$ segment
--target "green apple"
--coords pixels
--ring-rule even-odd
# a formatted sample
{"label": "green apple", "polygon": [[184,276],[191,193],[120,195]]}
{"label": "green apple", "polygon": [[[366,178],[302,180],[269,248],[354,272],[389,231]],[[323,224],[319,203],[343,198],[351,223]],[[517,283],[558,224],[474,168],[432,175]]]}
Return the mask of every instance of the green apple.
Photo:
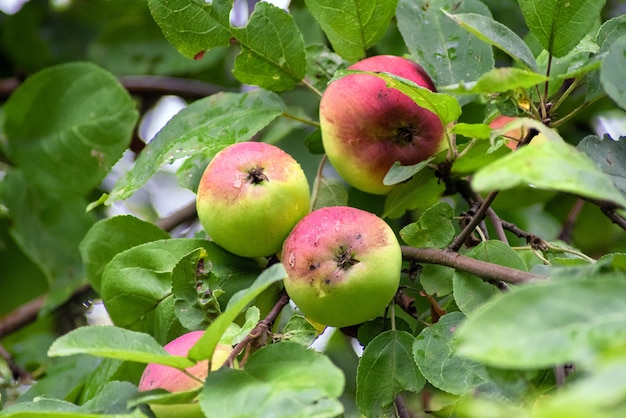
{"label": "green apple", "polygon": [[[330,83],[322,97],[319,109],[322,140],[328,159],[343,178],[356,189],[375,194],[386,194],[394,187],[383,184],[383,178],[397,160],[403,165],[415,165],[435,154],[445,146],[443,125],[437,115],[419,106],[409,97],[397,90],[388,88],[382,79],[368,74],[351,74]],[[435,87],[427,73],[418,64],[401,57],[384,55],[369,57],[353,65],[348,69],[377,72],[387,72],[410,80],[433,91]]]}
{"label": "green apple", "polygon": [[[146,391],[159,388],[172,392],[183,392],[199,388],[210,371],[208,360],[203,360],[185,370],[200,380],[195,380],[177,369],[172,367],[156,364],[148,364],[144,370],[138,386],[139,391]],[[204,417],[198,403],[190,403],[186,404],[150,404],[151,408],[157,417],[161,418],[174,417]],[[180,356],[187,356],[188,352],[203,335],[204,331],[192,331],[177,338],[165,345],[164,349],[170,354]],[[232,347],[218,344],[214,352],[211,363],[211,369],[215,370],[222,366],[232,351]]]}
{"label": "green apple", "polygon": [[232,253],[245,257],[260,257],[274,255],[280,251],[283,241],[297,222],[310,211],[310,195],[308,181],[299,163],[283,150],[270,144],[259,142],[242,142],[227,147],[218,153],[206,168],[199,184],[196,203],[199,220],[207,233],[213,241]]}
{"label": "green apple", "polygon": [[399,285],[402,263],[402,257],[399,243],[393,231],[384,220],[371,213],[351,207],[335,206],[316,210],[304,217],[295,227],[285,241],[281,255],[288,276],[284,281],[286,291],[298,308],[312,321],[333,327],[343,327],[361,323],[380,315],[393,298]]}

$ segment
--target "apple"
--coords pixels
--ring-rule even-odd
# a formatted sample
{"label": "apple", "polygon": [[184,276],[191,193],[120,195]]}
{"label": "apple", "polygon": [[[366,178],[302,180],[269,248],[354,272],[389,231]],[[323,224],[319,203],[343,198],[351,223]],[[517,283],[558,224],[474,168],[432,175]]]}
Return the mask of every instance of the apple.
{"label": "apple", "polygon": [[301,166],[287,153],[276,146],[260,142],[241,142],[229,146],[219,152],[207,166],[200,181],[197,194],[196,205],[200,223],[213,241],[230,252],[243,257],[260,257],[274,255],[280,251],[283,241],[296,223],[310,211],[310,200],[309,184]]}
{"label": "apple", "polygon": [[[199,388],[210,371],[208,360],[203,360],[185,370],[200,380],[193,379],[176,368],[157,364],[148,364],[144,370],[138,385],[139,391],[146,391],[159,388],[172,392],[182,392]],[[161,418],[182,416],[189,417],[204,417],[197,402],[187,404],[150,404],[151,408],[157,417]],[[170,354],[180,356],[187,356],[188,352],[202,336],[205,331],[192,331],[177,338],[165,345],[164,349]],[[222,366],[232,351],[232,347],[225,345],[218,344],[214,352],[211,363],[211,370],[215,370]]]}
{"label": "apple", "polygon": [[[512,150],[516,150],[520,141],[524,140],[528,133],[528,129],[525,125],[521,127],[507,131],[502,135],[507,139],[505,145]],[[500,129],[518,118],[504,115],[499,115],[488,124],[493,129]],[[530,141],[529,145],[538,143],[547,139],[543,133],[539,132]]]}
{"label": "apple", "polygon": [[[397,160],[403,165],[415,165],[435,154],[445,146],[443,125],[437,115],[419,106],[409,97],[397,90],[388,88],[382,79],[368,74],[351,74],[330,83],[322,96],[319,113],[322,140],[328,159],[342,177],[355,188],[374,194],[387,194],[394,186],[383,185],[383,178]],[[365,58],[347,69],[377,72],[387,72],[410,80],[433,91],[435,87],[427,73],[416,63],[402,57],[384,55]]]}
{"label": "apple", "polygon": [[[524,139],[528,131],[525,126],[521,126],[521,127],[507,131],[503,135],[507,140],[505,144],[508,147],[513,150],[517,149],[518,142]],[[493,129],[501,129],[509,123],[517,119],[511,116],[499,115],[488,124]]]}
{"label": "apple", "polygon": [[281,255],[287,274],[284,283],[286,292],[305,316],[313,321],[327,326],[342,327],[359,324],[381,314],[394,296],[399,284],[402,262],[400,245],[393,231],[386,222],[374,214],[353,207],[335,206],[318,209],[305,216],[294,228],[285,241]]}
{"label": "apple", "polygon": [[[143,373],[138,386],[140,391],[145,391],[158,388],[164,389],[170,392],[175,392],[188,391],[196,388],[202,385],[200,381],[193,379],[175,368],[158,364],[148,364]],[[205,331],[192,331],[177,338],[165,345],[164,348],[169,354],[179,356],[187,356],[188,352],[202,336]],[[219,368],[225,361],[232,350],[231,346],[222,345],[218,345],[215,350],[212,359],[211,366],[213,370]],[[202,380],[209,374],[209,364],[208,360],[204,360],[191,367],[186,369],[186,371]]]}

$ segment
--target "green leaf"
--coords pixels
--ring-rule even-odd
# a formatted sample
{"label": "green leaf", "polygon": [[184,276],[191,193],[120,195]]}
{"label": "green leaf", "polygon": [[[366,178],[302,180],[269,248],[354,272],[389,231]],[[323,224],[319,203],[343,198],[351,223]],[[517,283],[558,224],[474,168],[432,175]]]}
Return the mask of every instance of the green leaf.
{"label": "green leaf", "polygon": [[460,157],[454,161],[451,171],[455,176],[462,176],[471,174],[493,162],[498,160],[511,153],[510,149],[504,146],[494,148],[490,141],[480,140],[475,140],[459,147]]}
{"label": "green leaf", "polygon": [[554,190],[576,194],[585,197],[611,202],[626,208],[626,200],[614,186],[609,176],[602,172],[587,155],[578,151],[572,146],[562,141],[555,141],[545,138],[520,149],[492,163],[477,171],[472,181],[472,185],[476,191],[485,192],[496,190],[505,190],[520,186],[533,187],[541,189]]}
{"label": "green leaf", "polygon": [[343,406],[337,399],[343,392],[345,378],[342,372],[326,356],[295,343],[282,342],[266,346],[253,354],[246,364],[244,370],[222,368],[208,375],[200,396],[200,404],[203,412],[208,418],[251,417],[265,416],[290,418],[333,417],[340,415],[343,411]]}
{"label": "green leaf", "polygon": [[84,212],[87,204],[81,196],[64,196],[40,190],[28,183],[27,176],[21,169],[10,169],[0,182],[0,201],[9,209],[10,225],[9,230],[13,238],[21,249],[37,266],[45,275],[52,291],[48,294],[45,311],[62,303],[84,282],[83,268],[78,247],[79,243],[94,221],[92,214]]}
{"label": "green leaf", "polygon": [[258,307],[254,306],[250,306],[245,313],[245,323],[241,326],[235,323],[231,323],[220,339],[220,344],[224,344],[234,346],[240,342],[257,326],[260,319],[260,311]]}
{"label": "green leaf", "polygon": [[380,78],[384,80],[388,88],[392,88],[397,90],[408,96],[419,106],[429,110],[437,115],[441,120],[444,125],[451,122],[456,121],[461,114],[461,107],[457,99],[450,95],[443,93],[438,93],[421,86],[410,80],[388,73],[363,72],[359,71],[345,71],[346,75],[352,73],[362,73],[372,75]]}
{"label": "green leaf", "polygon": [[585,362],[593,359],[594,355],[619,343],[626,335],[626,304],[623,298],[615,297],[626,290],[626,282],[623,275],[611,276],[595,276],[591,279],[569,278],[565,280],[547,281],[514,289],[497,298],[474,314],[457,332],[455,344],[460,355],[497,367],[519,369],[548,367],[573,361]]}
{"label": "green leaf", "polygon": [[[455,301],[460,310],[468,317],[479,307],[489,300],[499,292],[498,288],[492,284],[488,283],[477,277],[461,271],[455,271],[453,278],[454,294]],[[527,267],[519,255],[509,246],[501,241],[491,240],[480,243],[465,254],[472,258],[498,265],[514,268],[523,271],[527,271]]]}
{"label": "green leaf", "polygon": [[392,185],[400,183],[412,177],[417,173],[427,166],[435,157],[431,157],[427,159],[416,164],[407,166],[402,166],[399,161],[395,162],[385,176],[383,180],[383,184],[388,185]]}
{"label": "green leaf", "polygon": [[304,43],[302,35],[290,14],[280,8],[266,2],[258,2],[245,27],[239,28],[230,25],[230,15],[232,3],[225,0],[215,0],[209,3],[199,0],[150,0],[149,3],[153,16],[170,42],[182,53],[191,58],[201,58],[205,50],[220,46],[228,46],[232,37],[236,39],[242,50],[235,60],[233,73],[240,82],[259,86],[268,90],[277,91],[289,90],[301,81],[306,71],[306,63]]}
{"label": "green leaf", "polygon": [[442,248],[449,244],[454,237],[456,231],[451,221],[454,216],[454,212],[451,206],[445,202],[440,202],[424,211],[417,221],[406,226],[400,231],[400,237],[409,245],[416,248],[431,247]]}
{"label": "green leaf", "polygon": [[233,29],[233,33],[243,48],[235,62],[233,73],[238,80],[246,84],[256,85],[271,91],[283,91],[292,89],[303,79],[306,69],[306,61],[304,43],[301,33],[290,14],[282,9],[267,2],[258,2],[245,28]]}
{"label": "green leaf", "polygon": [[357,384],[356,401],[360,411],[366,416],[376,417],[385,416],[394,416],[395,412],[394,401],[401,392],[406,391],[417,393],[421,390],[425,382],[414,361],[412,351],[412,346],[415,339],[410,333],[402,331],[386,331],[374,338],[365,348],[357,369]]}
{"label": "green leaf", "polygon": [[431,206],[437,202],[445,190],[445,185],[435,176],[431,170],[420,170],[412,179],[393,188],[386,198],[382,217],[387,218],[398,218],[405,214],[406,211],[421,208],[425,209]]}
{"label": "green leaf", "polygon": [[123,381],[112,381],[105,385],[97,395],[97,396],[88,401],[81,406],[82,410],[92,413],[105,414],[123,414],[132,412],[132,410],[127,404],[132,398],[138,394],[138,390],[136,386],[129,382]]}
{"label": "green leaf", "polygon": [[457,123],[452,127],[451,132],[457,134],[462,135],[468,138],[487,139],[490,137],[491,129],[487,124],[479,123]]}
{"label": "green leaf", "polygon": [[604,58],[600,72],[600,80],[605,91],[622,109],[626,109],[626,89],[623,82],[623,75],[626,71],[626,35],[624,35],[613,42],[605,58]]}
{"label": "green leaf", "polygon": [[80,243],[79,248],[86,271],[88,281],[95,291],[100,293],[101,276],[107,263],[116,255],[127,249],[144,243],[169,238],[168,234],[153,224],[130,215],[122,215],[100,220],[91,227]]}
{"label": "green leaf", "polygon": [[221,93],[196,101],[173,117],[141,153],[132,170],[119,179],[107,200],[107,204],[127,198],[143,186],[162,165],[195,154],[205,153],[213,156],[222,149],[236,142],[247,141],[267,125],[284,111],[284,102],[275,94],[260,89],[245,93]]}
{"label": "green leaf", "polygon": [[626,363],[623,355],[601,366],[599,370],[589,372],[567,385],[561,390],[541,402],[536,403],[533,409],[533,418],[586,418],[592,416],[607,418],[622,418],[626,413],[626,406],[624,406],[624,395],[626,388],[623,377],[626,372]]}
{"label": "green leaf", "polygon": [[211,270],[211,262],[205,248],[197,248],[181,258],[172,271],[171,279],[172,287],[172,292],[175,298],[174,305],[175,314],[182,326],[190,330],[205,329],[212,320],[220,314],[220,307],[217,299],[223,292],[218,286],[218,279]]}
{"label": "green leaf", "polygon": [[247,286],[258,273],[258,268],[253,260],[237,257],[227,252],[213,243],[205,240],[180,238],[154,241],[131,248],[116,255],[106,267],[102,276],[101,295],[111,319],[118,326],[150,333],[162,343],[170,340],[177,335],[171,335],[170,328],[178,323],[175,313],[175,299],[172,293],[171,275],[181,259],[198,248],[205,248],[211,262],[205,262],[205,267],[211,266],[213,273],[219,277],[223,287],[227,282],[231,286]]}
{"label": "green leaf", "polygon": [[366,51],[377,43],[384,35],[395,13],[398,0],[354,0],[337,7],[337,3],[331,0],[305,0],[306,5],[310,12],[320,24],[334,49],[339,55],[352,63],[366,57]]}
{"label": "green leaf", "polygon": [[439,296],[445,296],[453,292],[453,278],[455,270],[449,267],[432,264],[424,264],[420,276],[420,283],[427,294]]}
{"label": "green leaf", "polygon": [[319,91],[324,91],[327,85],[337,71],[348,66],[347,62],[343,60],[340,56],[333,52],[325,45],[314,44],[306,46],[307,72],[307,78]]}
{"label": "green leaf", "polygon": [[183,369],[194,365],[195,363],[184,357],[170,355],[153,337],[148,334],[111,326],[84,326],[75,329],[57,339],[50,347],[48,351],[48,356],[68,356],[78,354],[87,354],[95,356],[145,363],[155,363]]}
{"label": "green leaf", "polygon": [[413,58],[424,67],[426,71],[434,80],[437,86],[454,84],[462,81],[476,80],[482,74],[494,68],[494,61],[492,47],[458,25],[444,14],[441,9],[454,13],[474,13],[490,17],[490,11],[483,3],[477,0],[467,0],[460,2],[453,0],[400,0],[396,13],[398,27]]}
{"label": "green leaf", "polygon": [[551,54],[556,57],[563,57],[574,48],[591,29],[599,17],[605,2],[604,0],[519,0],[519,4],[528,27],[543,47]]}
{"label": "green leaf", "polygon": [[478,80],[474,82],[467,82],[441,87],[444,90],[459,94],[481,94],[498,93],[521,89],[526,89],[550,79],[544,75],[522,69],[510,67],[502,67],[493,69],[486,73],[480,76]]}
{"label": "green leaf", "polygon": [[230,8],[227,2],[217,0],[211,4],[198,0],[149,0],[148,3],[153,17],[160,27],[168,41],[174,45],[180,53],[190,58],[201,58],[203,51],[219,46],[228,46],[231,38],[231,34],[227,26],[222,23],[227,22]]}
{"label": "green leaf", "polygon": [[316,187],[314,195],[316,197],[314,201],[313,210],[325,207],[334,206],[344,206],[348,204],[348,188],[343,180],[332,177],[321,176],[316,183]]}
{"label": "green leaf", "polygon": [[596,34],[595,41],[600,48],[599,54],[601,54],[608,51],[614,41],[626,35],[626,15],[623,14],[612,18],[604,22]]}
{"label": "green leaf", "polygon": [[526,43],[514,32],[506,26],[499,22],[489,17],[474,13],[470,13],[450,14],[444,10],[445,14],[480,39],[502,50],[512,58],[533,72],[537,72],[538,68],[534,55]]}
{"label": "green leaf", "polygon": [[461,395],[484,383],[489,381],[487,370],[482,364],[458,356],[452,346],[452,339],[465,318],[461,312],[451,312],[441,317],[437,323],[426,328],[416,337],[413,347],[414,358],[421,372],[429,383],[439,389],[452,394]]}
{"label": "green leaf", "polygon": [[626,141],[622,140],[611,140],[606,138],[602,139],[594,136],[588,136],[579,143],[576,148],[590,157],[600,169],[610,177],[613,183],[625,197],[626,195]]}
{"label": "green leaf", "polygon": [[206,331],[193,347],[189,351],[189,357],[197,361],[211,358],[214,350],[219,341],[230,325],[237,317],[253,300],[274,283],[283,280],[286,276],[286,272],[282,263],[277,263],[263,271],[253,283],[249,287],[238,292],[232,297],[223,313],[216,318],[206,330]]}
{"label": "green leaf", "polygon": [[47,68],[31,76],[15,90],[4,106],[4,132],[6,136],[5,150],[12,161],[30,175],[28,180],[42,189],[66,196],[85,194],[97,186],[128,146],[138,115],[134,103],[127,92],[112,75],[93,64],[87,63],[70,63]]}
{"label": "green leaf", "polygon": [[304,346],[309,347],[314,341],[318,334],[316,327],[303,316],[299,315],[293,315],[284,326],[282,332],[282,339],[285,341],[290,341],[298,343]]}

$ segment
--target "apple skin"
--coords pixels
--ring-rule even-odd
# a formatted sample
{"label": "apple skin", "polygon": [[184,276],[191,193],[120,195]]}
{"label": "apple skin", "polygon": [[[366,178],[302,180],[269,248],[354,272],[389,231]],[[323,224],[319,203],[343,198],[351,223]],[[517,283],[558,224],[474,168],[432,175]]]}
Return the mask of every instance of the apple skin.
{"label": "apple skin", "polygon": [[[175,368],[157,364],[148,364],[144,370],[138,386],[139,391],[146,391],[159,388],[172,392],[180,392],[192,390],[202,386],[201,382],[194,380]],[[205,416],[202,412],[199,404],[196,402],[184,404],[150,404],[151,408],[156,417],[161,418],[177,417],[200,418]],[[192,331],[177,338],[164,346],[165,350],[172,355],[187,356],[188,352],[203,335],[204,331]],[[224,345],[217,345],[212,358],[211,369],[215,370],[222,366],[232,351],[232,347]],[[208,360],[203,360],[185,370],[203,381],[210,371]]]}
{"label": "apple skin", "polygon": [[[141,392],[158,388],[164,389],[170,392],[179,392],[192,390],[200,387],[202,383],[191,378],[175,368],[158,364],[148,364],[144,370],[139,383],[138,387]],[[164,348],[168,353],[178,356],[187,356],[188,352],[202,336],[205,331],[192,331],[177,338],[165,345]],[[214,352],[211,365],[213,370],[221,367],[232,350],[231,346],[218,345]],[[186,369],[186,371],[202,380],[209,374],[209,360],[204,360]]]}
{"label": "apple skin", "polygon": [[[397,160],[403,165],[415,165],[435,154],[445,146],[443,125],[437,115],[419,106],[410,98],[398,90],[387,88],[384,81],[378,77],[366,74],[352,74],[330,83],[322,96],[319,113],[322,139],[327,157],[338,172],[347,182],[356,188],[372,194],[387,194],[394,186],[383,185],[383,178]],[[396,56],[383,55],[366,58],[347,69],[390,73],[410,80],[435,92],[435,85],[422,67],[410,60]]]}
{"label": "apple skin", "polygon": [[245,257],[260,257],[274,255],[280,251],[283,241],[296,223],[310,211],[310,194],[308,181],[299,163],[283,150],[273,145],[260,142],[240,142],[227,147],[218,153],[204,171],[198,189],[196,204],[199,220],[205,230],[214,242],[234,254]]}
{"label": "apple skin", "polygon": [[302,312],[311,320],[327,326],[342,327],[359,324],[380,315],[394,296],[399,285],[402,263],[402,256],[399,243],[392,229],[382,219],[371,213],[351,207],[335,206],[314,210],[298,223],[285,241],[281,255],[287,274],[284,284],[286,292]]}
{"label": "apple skin", "polygon": [[[517,148],[518,142],[524,139],[527,133],[527,128],[523,126],[519,128],[507,131],[503,135],[507,137],[506,146],[514,151]],[[499,115],[493,120],[488,124],[493,129],[500,129],[509,123],[515,121],[517,118],[510,116],[503,115]]]}

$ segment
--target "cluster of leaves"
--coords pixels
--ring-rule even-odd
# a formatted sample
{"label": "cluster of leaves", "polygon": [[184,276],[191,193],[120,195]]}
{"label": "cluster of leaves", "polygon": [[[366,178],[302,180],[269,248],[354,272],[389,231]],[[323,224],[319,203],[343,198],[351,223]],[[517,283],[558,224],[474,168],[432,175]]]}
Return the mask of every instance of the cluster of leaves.
{"label": "cluster of leaves", "polygon": [[[114,326],[84,326],[46,342],[48,367],[32,373],[41,378],[0,416],[149,417],[149,403],[182,404],[196,398],[206,416],[336,416],[357,413],[372,417],[402,415],[408,410],[433,412],[436,416],[621,417],[626,411],[623,380],[626,306],[620,296],[626,263],[623,253],[626,199],[624,147],[618,136],[599,138],[589,127],[591,111],[626,109],[626,92],[621,81],[626,68],[626,16],[603,18],[604,1],[520,0],[516,3],[473,0],[383,0],[347,2],[339,8],[327,0],[294,1],[288,12],[265,2],[257,3],[245,25],[233,24],[233,1],[167,0],[94,2],[56,10],[43,1],[30,0],[15,16],[3,16],[3,52],[17,69],[29,75],[3,103],[1,125],[0,235],[4,314],[41,293],[47,295],[40,321],[54,317],[84,284],[103,300]],[[314,207],[351,204],[386,218],[405,243],[406,268],[392,309],[357,329],[341,330],[365,347],[358,361],[338,330],[324,355],[309,348],[319,331],[289,306],[281,292],[282,264],[236,257],[202,237],[165,232],[154,217],[114,216],[107,210],[135,196],[167,166],[178,161],[178,184],[194,192],[206,163],[224,146],[253,139],[279,144],[296,156],[312,179]],[[418,166],[393,166],[384,182],[397,185],[387,197],[373,196],[351,189],[327,172],[315,114],[320,95],[331,78],[346,75],[345,67],[369,54],[405,54],[421,64],[436,82],[436,93],[389,74],[373,74],[442,118],[449,148]],[[134,137],[140,117],[163,89],[146,95],[131,76],[177,76],[196,82],[186,96],[193,99],[140,151],[130,169],[102,194],[117,162],[141,141]],[[137,393],[136,383],[147,362],[182,368],[210,357],[218,343],[234,345],[234,367],[211,372],[200,390],[184,394]],[[169,356],[161,346],[187,331],[207,329],[187,357]],[[504,133],[521,125],[531,132],[515,152],[505,146]],[[92,26],[70,49],[51,48],[62,32],[78,33],[85,24]],[[42,24],[54,35],[50,41],[10,36]],[[5,340],[14,354],[42,334],[37,330]],[[498,113],[520,118],[503,129],[491,129],[488,124]],[[205,81],[220,85],[218,94],[198,93],[216,88]],[[116,13],[125,16],[103,26]],[[175,79],[155,78],[163,86]],[[538,132],[546,140],[531,142]]]}

